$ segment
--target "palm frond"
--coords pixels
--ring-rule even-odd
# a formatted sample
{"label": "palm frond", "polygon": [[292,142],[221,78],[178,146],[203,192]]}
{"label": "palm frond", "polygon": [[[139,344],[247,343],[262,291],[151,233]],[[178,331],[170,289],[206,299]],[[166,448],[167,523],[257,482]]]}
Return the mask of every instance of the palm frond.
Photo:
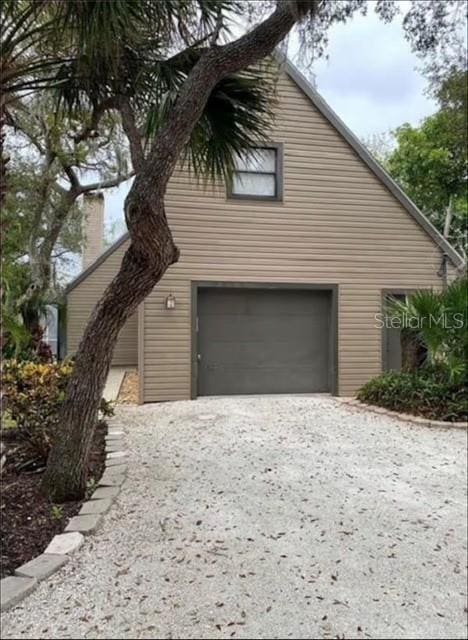
{"label": "palm frond", "polygon": [[[211,94],[200,120],[194,128],[182,159],[182,164],[188,167],[198,179],[226,180],[231,177],[236,156],[266,142],[272,122],[275,99],[275,82],[276,76],[273,70],[265,66],[258,69],[252,69],[228,76],[219,82]],[[169,116],[178,94],[178,89],[186,74],[178,66],[171,72],[161,64],[162,72],[159,77],[159,88],[156,92],[157,101],[149,108],[145,126],[146,136],[150,141]]]}
{"label": "palm frond", "polygon": [[390,314],[400,318],[402,330],[417,337],[426,345],[431,361],[441,353],[444,342],[444,334],[443,321],[444,307],[439,293],[432,290],[421,290],[413,293],[408,297],[406,301],[392,301],[389,306]]}
{"label": "palm frond", "polygon": [[468,282],[466,277],[457,280],[450,284],[446,291],[423,290],[415,292],[409,295],[406,301],[390,300],[388,307],[388,313],[399,318],[404,332],[417,336],[428,349],[430,363],[437,360],[449,362],[452,366],[457,362],[465,362],[468,354]]}

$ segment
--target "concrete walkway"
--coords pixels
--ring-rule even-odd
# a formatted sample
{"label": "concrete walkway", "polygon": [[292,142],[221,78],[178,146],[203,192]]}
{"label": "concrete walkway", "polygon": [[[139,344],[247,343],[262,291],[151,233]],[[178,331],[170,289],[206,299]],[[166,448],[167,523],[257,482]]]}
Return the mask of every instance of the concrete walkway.
{"label": "concrete walkway", "polygon": [[111,367],[107,379],[103,394],[104,399],[111,402],[116,400],[118,396],[127,368],[123,367]]}
{"label": "concrete walkway", "polygon": [[423,428],[345,407],[335,400],[327,397],[213,398],[117,410],[127,427],[132,459],[124,490],[100,530],[57,575],[44,583],[25,602],[2,617],[3,638],[466,638],[466,432]]}

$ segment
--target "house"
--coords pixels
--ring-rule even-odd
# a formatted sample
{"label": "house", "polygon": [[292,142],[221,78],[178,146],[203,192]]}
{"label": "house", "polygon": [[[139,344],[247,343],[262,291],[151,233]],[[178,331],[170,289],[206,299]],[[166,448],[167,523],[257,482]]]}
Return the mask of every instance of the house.
{"label": "house", "polygon": [[[141,402],[167,401],[222,394],[327,392],[347,396],[354,394],[360,386],[388,366],[387,350],[395,340],[389,340],[377,319],[386,296],[420,288],[441,287],[445,270],[450,278],[462,264],[461,258],[376,162],[293,65],[287,62],[281,71],[271,142],[257,153],[255,160],[240,160],[230,189],[219,183],[206,188],[193,182],[185,171],[177,171],[167,191],[167,213],[181,256],[122,330],[114,353],[114,365],[139,368]],[[127,234],[101,255],[87,258],[88,266],[68,288],[68,353],[75,352],[89,314],[108,283],[116,273],[129,241]],[[98,210],[90,217],[92,237],[99,235],[102,204],[97,198],[89,203]]]}

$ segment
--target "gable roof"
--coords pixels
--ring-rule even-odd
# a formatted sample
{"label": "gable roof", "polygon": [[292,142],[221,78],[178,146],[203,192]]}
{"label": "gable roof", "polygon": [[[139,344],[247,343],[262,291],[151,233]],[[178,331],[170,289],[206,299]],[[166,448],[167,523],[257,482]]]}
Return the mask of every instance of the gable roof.
{"label": "gable roof", "polygon": [[[302,91],[315,107],[346,141],[368,167],[400,203],[403,207],[434,241],[445,255],[449,257],[452,262],[456,267],[464,266],[464,260],[384,169],[374,158],[362,143],[325,101],[318,92],[292,62],[278,54],[277,59],[284,70],[291,79]],[[86,269],[70,282],[66,289],[66,295],[86,278],[131,236],[127,232],[113,244],[103,253]]]}

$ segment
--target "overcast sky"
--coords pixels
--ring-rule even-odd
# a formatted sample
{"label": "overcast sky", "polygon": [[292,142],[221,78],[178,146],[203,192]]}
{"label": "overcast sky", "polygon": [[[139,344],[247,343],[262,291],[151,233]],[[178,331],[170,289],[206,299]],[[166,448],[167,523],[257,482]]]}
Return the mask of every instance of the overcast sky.
{"label": "overcast sky", "polygon": [[[314,64],[317,89],[350,129],[362,139],[391,130],[405,122],[415,124],[435,110],[435,103],[424,94],[426,83],[424,78],[417,70],[419,62],[404,38],[400,22],[396,20],[388,25],[381,21],[370,9],[367,16],[356,15],[349,23],[334,26],[329,35],[328,59],[323,58]],[[123,200],[128,187],[122,187],[106,193],[106,224],[108,236],[118,237],[123,231]]]}
{"label": "overcast sky", "polygon": [[314,66],[317,88],[329,104],[353,131],[361,138],[387,131],[407,122],[415,124],[435,110],[435,103],[425,95],[426,79],[416,70],[420,63],[404,38],[400,20],[385,25],[376,14],[369,10],[368,16],[356,15],[350,23],[336,25],[331,32],[328,50],[328,60],[322,58]]}

